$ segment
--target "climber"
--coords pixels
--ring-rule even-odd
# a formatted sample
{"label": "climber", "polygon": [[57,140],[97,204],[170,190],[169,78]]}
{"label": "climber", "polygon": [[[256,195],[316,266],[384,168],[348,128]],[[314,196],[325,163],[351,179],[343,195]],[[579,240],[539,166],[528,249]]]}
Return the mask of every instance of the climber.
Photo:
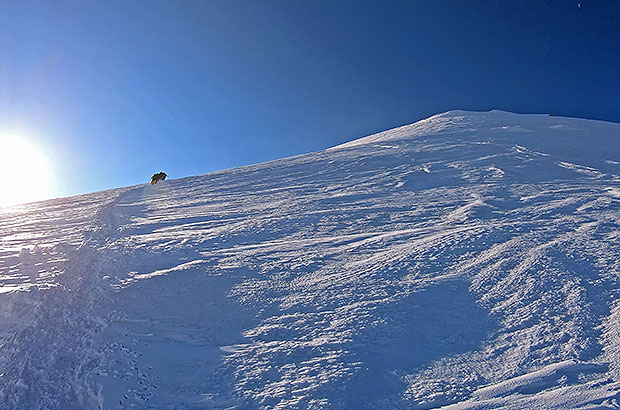
{"label": "climber", "polygon": [[163,172],[159,172],[159,173],[154,174],[151,179],[151,184],[156,184],[157,182],[165,180],[167,176],[167,174]]}

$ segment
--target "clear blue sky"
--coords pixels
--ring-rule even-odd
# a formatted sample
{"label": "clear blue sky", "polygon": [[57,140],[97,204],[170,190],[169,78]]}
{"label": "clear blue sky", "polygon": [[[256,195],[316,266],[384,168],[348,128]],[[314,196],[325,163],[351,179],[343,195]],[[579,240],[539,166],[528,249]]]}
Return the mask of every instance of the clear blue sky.
{"label": "clear blue sky", "polygon": [[55,197],[147,182],[151,174],[164,169],[173,179],[322,149],[451,109],[486,110],[496,108],[519,112],[545,112],[620,122],[620,1],[581,0],[567,1],[340,1],[128,0],[118,1],[0,1],[0,129],[21,129],[50,155],[59,184]]}

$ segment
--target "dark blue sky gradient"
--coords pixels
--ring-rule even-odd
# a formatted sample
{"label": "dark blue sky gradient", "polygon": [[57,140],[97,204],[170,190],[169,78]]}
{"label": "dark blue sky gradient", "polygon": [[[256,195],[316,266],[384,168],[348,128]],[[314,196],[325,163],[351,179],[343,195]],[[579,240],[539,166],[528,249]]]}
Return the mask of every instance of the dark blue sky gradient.
{"label": "dark blue sky gradient", "polygon": [[0,132],[23,133],[45,148],[54,162],[59,185],[55,195],[66,195],[146,182],[152,173],[163,170],[173,177],[181,177],[318,150],[452,109],[486,110],[495,108],[518,112],[543,112],[620,122],[620,1],[578,1],[317,1],[88,1],[0,1]]}

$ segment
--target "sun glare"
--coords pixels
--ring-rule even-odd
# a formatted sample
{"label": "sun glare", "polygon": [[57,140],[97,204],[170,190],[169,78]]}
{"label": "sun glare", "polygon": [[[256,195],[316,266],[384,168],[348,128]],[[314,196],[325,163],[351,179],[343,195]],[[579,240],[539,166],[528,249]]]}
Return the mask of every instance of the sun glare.
{"label": "sun glare", "polygon": [[0,187],[0,207],[35,201],[49,198],[51,191],[51,176],[45,155],[35,146],[25,139],[0,136],[0,174],[1,178]]}

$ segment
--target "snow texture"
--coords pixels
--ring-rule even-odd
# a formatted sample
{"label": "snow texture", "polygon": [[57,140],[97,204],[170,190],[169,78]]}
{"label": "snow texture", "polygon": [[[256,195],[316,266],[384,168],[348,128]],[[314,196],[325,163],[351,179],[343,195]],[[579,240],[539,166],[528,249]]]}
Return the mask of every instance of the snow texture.
{"label": "snow texture", "polygon": [[595,121],[494,111],[482,113],[452,111],[323,151],[205,175],[0,209],[0,409],[8,409],[536,409],[605,409],[620,408],[620,125]]}

